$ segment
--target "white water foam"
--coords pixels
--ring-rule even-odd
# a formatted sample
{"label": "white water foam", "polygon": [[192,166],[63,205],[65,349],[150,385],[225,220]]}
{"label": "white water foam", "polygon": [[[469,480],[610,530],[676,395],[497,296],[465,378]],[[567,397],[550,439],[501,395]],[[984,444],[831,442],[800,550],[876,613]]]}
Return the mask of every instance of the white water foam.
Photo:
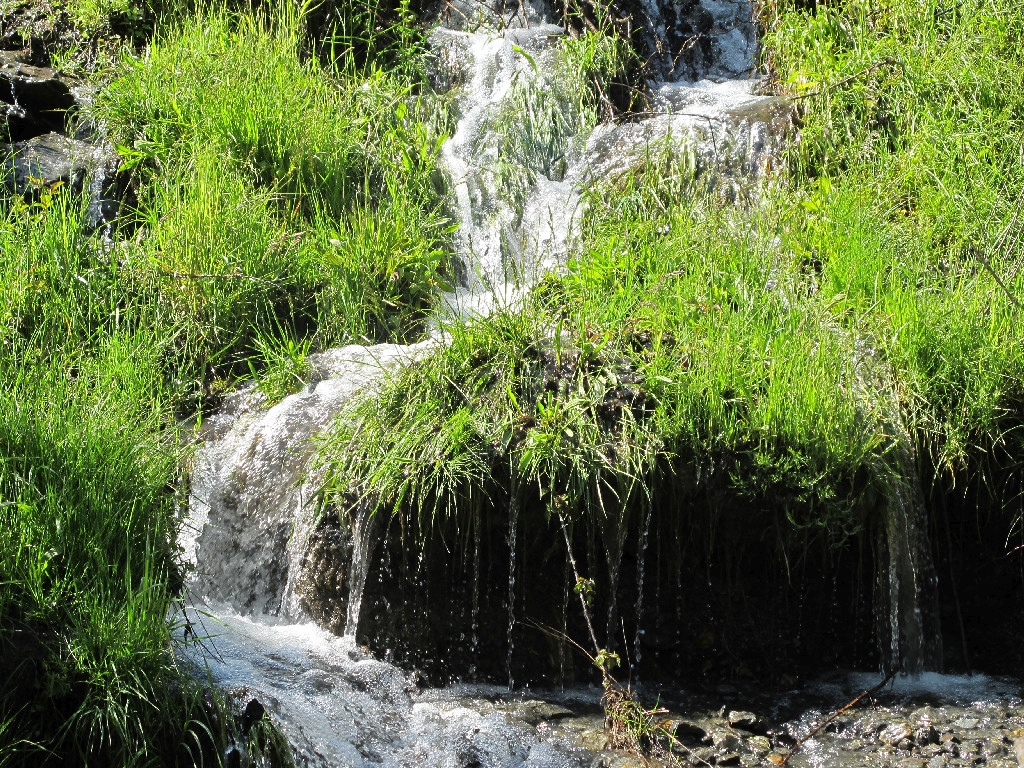
{"label": "white water foam", "polygon": [[234,614],[224,605],[204,610],[217,617],[202,619],[206,638],[187,647],[183,654],[201,669],[207,668],[214,683],[244,700],[256,698],[280,725],[293,749],[298,768],[405,768],[413,766],[452,768],[474,765],[484,768],[582,768],[592,763],[592,752],[543,739],[538,730],[496,709],[482,712],[460,703],[458,697],[421,697],[413,680],[397,667],[374,659],[351,638],[335,636],[310,623],[268,624]]}

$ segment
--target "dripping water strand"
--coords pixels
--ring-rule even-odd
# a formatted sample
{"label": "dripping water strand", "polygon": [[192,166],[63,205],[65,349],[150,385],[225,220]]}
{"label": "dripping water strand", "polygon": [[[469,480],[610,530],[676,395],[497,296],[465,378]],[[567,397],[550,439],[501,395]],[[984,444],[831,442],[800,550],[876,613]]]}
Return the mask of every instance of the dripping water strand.
{"label": "dripping water strand", "polygon": [[513,635],[515,620],[515,576],[517,545],[518,503],[514,494],[510,503],[509,541],[510,552],[509,571],[507,650],[507,668],[509,679],[508,686],[511,691],[514,686],[514,682],[512,665],[514,645]]}
{"label": "dripping water strand", "polygon": [[[477,504],[474,508],[473,522],[474,532],[473,566],[472,579],[471,633],[471,659],[475,660],[479,645],[480,575],[481,517],[479,506]],[[475,663],[471,663],[469,671],[471,679],[475,677],[476,669]]]}
{"label": "dripping water strand", "polygon": [[652,507],[648,505],[641,536],[637,567],[637,596],[635,608],[635,633],[634,638],[631,670],[633,674],[633,679],[637,681],[637,674],[641,658],[641,639],[643,634],[642,621],[645,563],[646,552],[648,547],[649,535],[653,512]]}
{"label": "dripping water strand", "polygon": [[378,517],[370,507],[358,509],[352,524],[352,555],[350,567],[350,583],[344,636],[355,639],[357,633],[362,601],[369,568],[375,530]]}

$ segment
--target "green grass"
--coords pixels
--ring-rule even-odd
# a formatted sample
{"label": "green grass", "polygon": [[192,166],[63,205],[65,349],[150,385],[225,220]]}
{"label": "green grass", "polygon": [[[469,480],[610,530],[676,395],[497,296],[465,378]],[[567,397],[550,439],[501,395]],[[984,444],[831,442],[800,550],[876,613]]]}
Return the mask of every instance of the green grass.
{"label": "green grass", "polygon": [[[253,376],[270,402],[300,387],[307,353],[340,343],[416,339],[447,269],[450,225],[440,209],[443,190],[434,162],[448,117],[421,95],[413,66],[404,74],[382,71],[370,53],[340,52],[327,66],[307,57],[307,18],[286,6],[263,14],[209,10],[168,17],[144,52],[126,51],[96,99],[92,115],[104,122],[132,172],[138,205],[123,214],[113,241],[87,229],[85,212],[68,189],[57,186],[30,202],[5,195],[0,201],[0,610],[0,764],[218,765],[232,739],[230,704],[217,697],[213,712],[192,672],[175,666],[170,611],[185,583],[175,544],[187,456],[178,419],[211,406],[224,389]],[[281,764],[281,740],[267,723],[243,737],[267,753],[268,764]]]}
{"label": "green grass", "polygon": [[[202,734],[183,696],[167,698],[165,691],[178,678],[166,650],[171,639],[166,614],[178,577],[165,531],[173,527],[174,497],[167,491],[176,473],[176,449],[160,436],[161,404],[154,390],[156,361],[153,346],[143,337],[112,337],[101,355],[65,360],[65,367],[24,364],[10,369],[0,396],[0,553],[0,601],[7,674],[22,685],[8,683],[3,715],[13,717],[24,757],[50,749],[76,763],[90,754],[109,754],[123,764],[151,764],[163,754],[200,753]],[[168,722],[177,723],[176,733],[157,727]]]}
{"label": "green grass", "polygon": [[[726,206],[710,194],[689,158],[653,153],[636,169],[588,190],[586,226],[567,268],[541,281],[521,310],[447,328],[449,344],[399,372],[377,393],[354,403],[320,445],[335,495],[368,498],[379,511],[457,518],[486,499],[515,498],[568,522],[586,520],[616,544],[644,510],[671,509],[694,476],[737,501],[751,527],[781,518],[795,538],[811,533],[836,544],[861,531],[902,471],[906,445],[946,484],[1000,476],[1019,467],[1022,393],[1021,255],[1024,12],[1008,0],[958,4],[848,1],[807,11],[785,1],[763,7],[766,56],[781,92],[798,98],[800,137],[782,158],[785,171],[751,206]],[[66,189],[47,191],[33,204],[5,197],[0,205],[0,629],[6,695],[0,698],[0,763],[15,765],[48,752],[73,763],[190,764],[226,738],[208,723],[195,686],[172,662],[167,611],[182,582],[173,545],[183,452],[175,418],[212,406],[223,389],[252,376],[271,402],[301,386],[307,353],[347,342],[416,340],[449,272],[451,229],[436,155],[451,122],[445,103],[424,88],[424,44],[412,6],[346,5],[303,16],[292,9],[251,13],[212,8],[165,18],[145,51],[126,51],[92,107],[132,170],[138,202],[112,243],[89,231]],[[497,155],[532,172],[554,173],[574,134],[594,123],[638,66],[620,38],[587,32],[562,41],[563,90],[545,99],[529,77],[518,83],[515,105],[531,118],[516,126],[511,114],[493,115]]]}
{"label": "green grass", "polygon": [[144,183],[139,216],[143,231],[138,261],[161,282],[161,297],[181,335],[175,340],[182,373],[198,380],[238,375],[256,347],[255,329],[294,328],[311,337],[317,349],[352,341],[402,340],[416,336],[446,271],[449,225],[441,210],[436,158],[444,126],[405,81],[377,70],[357,78],[301,58],[302,19],[288,14],[270,19],[208,10],[159,35],[142,57],[125,62],[120,75],[99,96],[94,109]]}
{"label": "green grass", "polygon": [[799,95],[800,137],[782,158],[789,174],[765,188],[753,207],[725,207],[707,194],[685,158],[663,158],[655,151],[645,164],[591,189],[586,231],[568,269],[541,282],[524,311],[450,329],[451,345],[399,374],[376,396],[352,407],[320,449],[340,494],[370,498],[380,511],[417,510],[425,516],[454,515],[474,496],[508,494],[575,519],[628,518],[633,508],[672,498],[687,471],[714,477],[733,499],[749,500],[750,525],[768,524],[765,509],[783,513],[792,532],[815,528],[836,543],[861,530],[902,473],[907,445],[917,452],[925,481],[959,484],[978,475],[994,480],[1021,461],[1022,350],[1020,233],[1024,88],[1019,57],[1024,11],[1004,0],[951,7],[893,1],[822,6],[812,13],[781,2],[765,9],[766,55],[784,93]]}

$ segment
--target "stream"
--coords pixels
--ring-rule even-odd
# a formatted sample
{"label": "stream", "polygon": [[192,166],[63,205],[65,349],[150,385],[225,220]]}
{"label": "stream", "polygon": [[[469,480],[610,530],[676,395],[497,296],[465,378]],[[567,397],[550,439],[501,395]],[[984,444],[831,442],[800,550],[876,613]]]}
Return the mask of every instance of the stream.
{"label": "stream", "polygon": [[[198,640],[184,643],[180,654],[241,703],[257,700],[287,735],[299,766],[537,766],[634,766],[634,757],[605,751],[598,687],[516,688],[482,684],[425,685],[414,669],[403,669],[359,644],[366,583],[381,535],[376,521],[360,520],[335,543],[350,558],[341,565],[311,557],[316,532],[318,478],[309,473],[314,440],[351,398],[373,387],[387,372],[419,358],[444,340],[442,334],[416,345],[351,346],[310,356],[310,379],[303,390],[268,408],[255,388],[228,395],[219,413],[203,422],[193,466],[188,519],[180,543],[193,569],[186,615]],[[757,44],[752,5],[744,0],[647,1],[642,21],[656,78],[648,84],[651,109],[643,119],[597,125],[563,109],[555,152],[508,157],[492,136],[497,117],[515,107],[523,93],[550,92],[557,79],[557,42],[565,34],[542,5],[522,4],[511,13],[478,4],[454,3],[429,38],[437,60],[434,85],[453,90],[458,125],[441,152],[453,212],[461,225],[455,237],[461,284],[445,298],[443,313],[467,317],[514,305],[542,273],[564,265],[586,212],[583,191],[587,185],[628,169],[655,145],[688,156],[693,173],[709,174],[726,199],[735,199],[765,177],[791,126],[787,105],[776,97],[758,95]],[[981,676],[959,677],[935,675],[936,655],[926,638],[939,635],[927,603],[935,596],[931,557],[921,545],[922,507],[910,482],[893,490],[878,589],[889,607],[881,616],[885,666],[904,665],[919,675],[899,679],[875,699],[843,715],[795,754],[789,766],[900,766],[1013,765],[1024,711],[1016,683]],[[683,747],[678,759],[693,765],[769,765],[825,716],[882,677],[843,672],[824,680],[793,682],[773,692],[729,686],[681,690],[646,681],[639,691],[644,702],[660,701]],[[512,641],[516,620],[515,515],[513,511],[508,576],[508,669],[523,648]],[[337,598],[314,621],[302,596],[310,580]],[[648,518],[637,567],[636,648],[640,647]],[[527,182],[511,192],[498,167]],[[471,586],[474,607],[481,598],[477,579]]]}

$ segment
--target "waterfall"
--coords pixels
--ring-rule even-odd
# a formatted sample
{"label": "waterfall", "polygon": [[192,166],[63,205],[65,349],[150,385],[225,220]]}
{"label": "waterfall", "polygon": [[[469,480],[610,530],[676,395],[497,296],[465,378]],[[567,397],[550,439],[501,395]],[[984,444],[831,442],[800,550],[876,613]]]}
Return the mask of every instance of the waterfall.
{"label": "waterfall", "polygon": [[884,521],[879,543],[881,565],[877,575],[879,602],[886,610],[875,609],[878,620],[878,634],[884,669],[899,669],[911,675],[942,670],[942,649],[936,572],[933,563],[927,529],[927,515],[911,439],[905,430],[901,430],[895,450],[895,473],[891,475],[884,507]]}
{"label": "waterfall", "polygon": [[366,581],[370,567],[370,561],[379,528],[379,515],[374,513],[372,508],[367,505],[357,510],[352,523],[352,546],[348,574],[349,588],[344,636],[348,637],[355,641],[357,634],[361,608]]}
{"label": "waterfall", "polygon": [[266,410],[261,395],[250,387],[228,397],[220,413],[201,425],[200,438],[204,441],[194,456],[190,495],[190,516],[180,541],[187,562],[193,566],[191,593],[196,597],[229,606],[240,613],[296,619],[306,618],[297,595],[300,564],[316,518],[317,480],[308,475],[314,437],[326,427],[353,395],[376,382],[385,371],[426,352],[433,342],[416,345],[351,346],[308,357],[311,374],[307,387]]}
{"label": "waterfall", "polygon": [[[419,358],[444,338],[414,345],[349,346],[309,356],[310,379],[304,389],[269,408],[254,387],[228,395],[219,413],[201,424],[192,471],[188,521],[180,543],[192,568],[191,599],[205,602],[217,661],[209,667],[217,683],[256,695],[281,722],[303,765],[312,765],[577,765],[574,756],[554,756],[536,734],[497,715],[484,717],[462,708],[444,712],[411,704],[404,675],[393,666],[368,658],[355,644],[366,583],[380,526],[375,515],[360,509],[325,534],[317,503],[320,479],[310,473],[315,440],[352,398],[372,387],[389,370]],[[596,126],[596,118],[558,94],[561,29],[541,5],[522,1],[513,12],[459,0],[444,5],[451,13],[428,37],[437,63],[431,78],[436,89],[453,91],[456,128],[440,152],[452,211],[459,224],[455,239],[459,286],[445,298],[439,314],[457,317],[489,312],[495,306],[513,306],[542,273],[559,268],[571,252],[585,210],[582,191],[590,183],[627,170],[657,146],[688,159],[691,171],[722,179],[723,189],[759,178],[789,129],[788,108],[779,99],[756,95],[754,26],[749,2],[694,2],[685,16],[649,1],[647,19],[652,47],[671,45],[684,37],[698,41],[678,62],[657,64],[658,81],[649,84],[651,112],[647,119]],[[550,100],[557,125],[540,127],[555,137],[549,150],[510,151],[498,138],[517,129],[522,104],[534,98]],[[511,687],[516,588],[517,512],[513,504],[509,528],[508,668]],[[345,607],[311,612],[303,598],[310,581],[330,574],[330,600],[345,598]],[[473,649],[477,648],[480,552],[481,514],[474,519]],[[616,586],[625,528],[610,523],[607,559]],[[323,561],[328,551],[348,557],[344,564]],[[336,638],[311,623],[312,618],[344,637]]]}

